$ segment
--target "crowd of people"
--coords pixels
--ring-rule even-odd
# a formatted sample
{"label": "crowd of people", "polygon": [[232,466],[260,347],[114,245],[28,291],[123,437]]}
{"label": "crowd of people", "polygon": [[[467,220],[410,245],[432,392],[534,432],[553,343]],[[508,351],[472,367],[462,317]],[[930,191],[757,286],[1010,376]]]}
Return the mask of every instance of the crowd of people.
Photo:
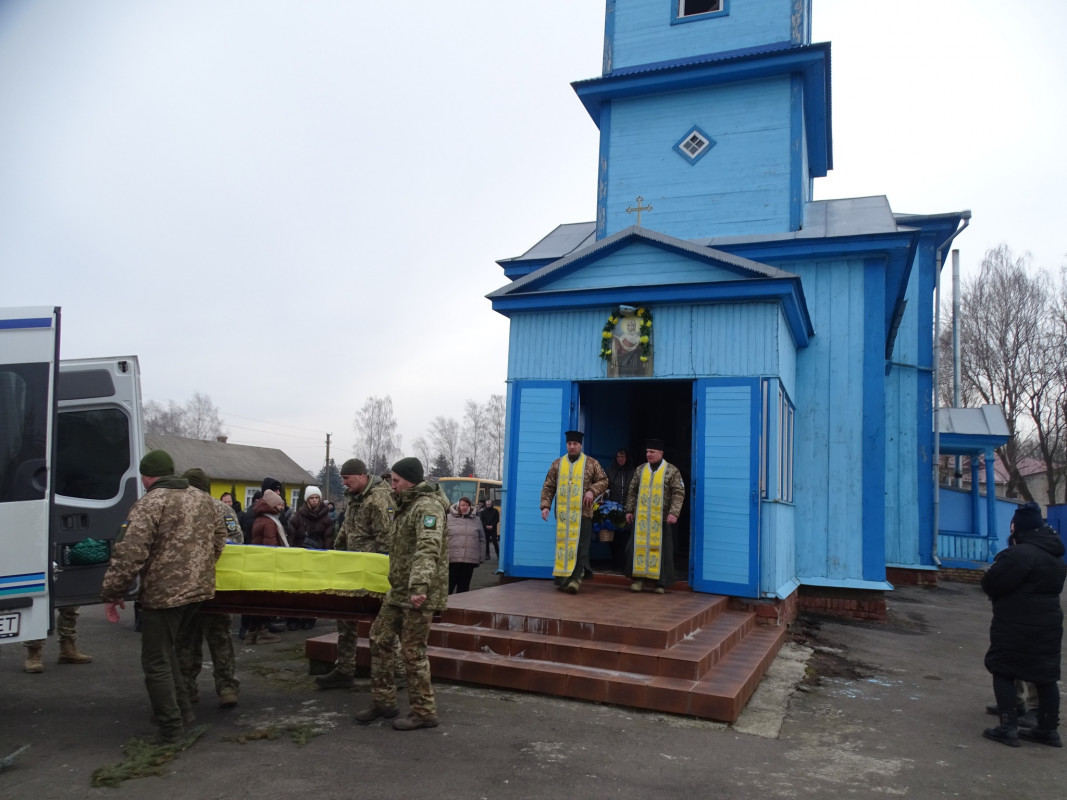
{"label": "crowd of people", "polygon": [[[500,515],[490,498],[477,506],[466,496],[452,504],[438,485],[427,479],[417,458],[400,458],[386,476],[372,475],[363,461],[352,457],[341,466],[345,505],[339,514],[316,487],[307,487],[297,510],[289,510],[279,481],[268,477],[244,514],[229,492],[213,499],[207,474],[194,467],[177,476],[172,458],[160,449],[144,456],[139,466],[146,494],[132,506],[114,550],[100,593],[108,620],[117,623],[130,587],[138,580],[142,670],[161,744],[179,744],[193,719],[205,641],[209,650],[220,708],[236,706],[240,697],[230,616],[201,612],[201,604],[215,595],[215,564],[226,543],[376,553],[389,555],[389,590],[370,629],[372,705],[354,715],[358,723],[390,718],[396,730],[431,728],[439,724],[426,647],[434,614],[444,608],[449,594],[469,591],[474,569],[499,550]],[[999,724],[984,731],[985,738],[1017,748],[1021,739],[1059,748],[1059,690],[1063,617],[1059,598],[1067,575],[1062,538],[1043,520],[1039,505],[1027,502],[1014,513],[1009,541],[983,576],[982,587],[993,603],[986,667],[991,674]],[[673,582],[673,531],[686,496],[679,468],[663,460],[665,444],[660,438],[646,441],[645,463],[635,468],[621,449],[607,471],[583,450],[583,433],[566,432],[566,454],[551,463],[540,496],[540,516],[547,522],[555,509],[553,581],[559,591],[578,595],[583,580],[592,574],[589,561],[593,508],[598,499],[609,499],[624,507],[626,525],[617,528],[612,555],[640,593],[648,582],[656,594],[666,594]],[[320,689],[348,688],[354,685],[357,643],[356,623],[338,619],[337,657],[331,671],[314,679]],[[82,664],[93,661],[75,646],[77,608],[59,609],[60,663]],[[241,629],[247,645],[281,641],[267,617],[243,617]],[[41,672],[41,641],[27,642],[26,672]],[[401,719],[396,686],[406,682],[410,713]]]}

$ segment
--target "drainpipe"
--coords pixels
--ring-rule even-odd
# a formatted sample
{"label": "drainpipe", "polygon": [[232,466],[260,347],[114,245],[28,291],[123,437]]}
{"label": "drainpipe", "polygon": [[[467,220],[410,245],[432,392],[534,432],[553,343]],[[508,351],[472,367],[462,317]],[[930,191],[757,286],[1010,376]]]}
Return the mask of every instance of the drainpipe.
{"label": "drainpipe", "polygon": [[940,281],[943,252],[959,234],[963,232],[969,225],[971,213],[968,209],[960,213],[963,224],[937,247],[935,262],[935,299],[936,303],[935,318],[935,334],[933,344],[934,379],[933,384],[934,454],[932,475],[933,487],[933,522],[931,559],[938,568],[941,564],[938,554],[938,540],[940,509],[940,488],[939,477],[940,443],[939,399],[938,386],[939,373],[940,299]]}
{"label": "drainpipe", "polygon": [[[959,322],[960,308],[960,273],[959,250],[954,248],[951,252],[952,260],[952,341],[953,373],[953,407],[959,408],[961,400],[961,377],[960,354]],[[962,474],[961,470],[962,458],[959,454],[954,457],[954,485],[957,489],[962,487]]]}

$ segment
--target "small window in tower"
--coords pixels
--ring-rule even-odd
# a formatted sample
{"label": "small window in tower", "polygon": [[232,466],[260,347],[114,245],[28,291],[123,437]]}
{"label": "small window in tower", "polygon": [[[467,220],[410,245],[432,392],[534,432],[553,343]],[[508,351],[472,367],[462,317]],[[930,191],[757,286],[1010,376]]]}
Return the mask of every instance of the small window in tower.
{"label": "small window in tower", "polygon": [[715,144],[714,140],[698,127],[694,126],[682,139],[677,142],[674,149],[688,161],[693,164],[709,151]]}
{"label": "small window in tower", "polygon": [[707,14],[721,14],[725,12],[725,4],[726,0],[677,0],[678,5],[677,14],[678,18],[689,17]]}

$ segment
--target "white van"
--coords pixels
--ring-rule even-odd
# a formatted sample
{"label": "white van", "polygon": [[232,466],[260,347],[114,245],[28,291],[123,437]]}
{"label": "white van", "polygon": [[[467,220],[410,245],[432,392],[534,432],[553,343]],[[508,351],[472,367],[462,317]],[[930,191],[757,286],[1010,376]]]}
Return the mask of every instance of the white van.
{"label": "white van", "polygon": [[135,356],[58,361],[60,309],[44,308],[0,309],[0,644],[42,638],[52,629],[53,608],[97,602],[110,552],[129,507],[143,494],[137,469],[143,450],[143,427],[138,360]]}

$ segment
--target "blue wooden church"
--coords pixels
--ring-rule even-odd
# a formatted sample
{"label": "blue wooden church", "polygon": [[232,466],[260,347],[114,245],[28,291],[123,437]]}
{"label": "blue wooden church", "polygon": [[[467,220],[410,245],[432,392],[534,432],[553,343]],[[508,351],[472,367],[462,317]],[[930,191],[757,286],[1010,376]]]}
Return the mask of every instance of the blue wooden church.
{"label": "blue wooden church", "polygon": [[666,459],[682,469],[689,495],[677,530],[678,567],[694,591],[783,603],[804,590],[884,592],[891,570],[931,570],[936,562],[934,529],[932,339],[935,281],[949,244],[966,223],[969,213],[897,214],[884,196],[815,201],[812,184],[832,167],[830,44],[811,44],[811,0],[607,0],[602,75],[572,85],[600,133],[595,221],[561,225],[520,256],[499,261],[510,283],[489,295],[493,308],[510,319],[503,571],[513,577],[547,578],[551,575],[554,528],[539,517],[539,494],[549,463],[563,452],[566,429],[585,431],[585,450],[607,466],[619,447],[641,455],[648,436],[666,439]]}

